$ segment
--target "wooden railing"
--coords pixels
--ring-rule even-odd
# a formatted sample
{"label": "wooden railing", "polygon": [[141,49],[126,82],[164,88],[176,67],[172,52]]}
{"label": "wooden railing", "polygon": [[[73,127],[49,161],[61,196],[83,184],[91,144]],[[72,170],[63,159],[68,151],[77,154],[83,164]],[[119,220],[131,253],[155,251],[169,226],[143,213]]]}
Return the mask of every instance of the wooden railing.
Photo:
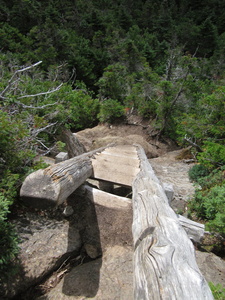
{"label": "wooden railing", "polygon": [[138,153],[140,160],[140,171],[133,184],[133,226],[132,226],[134,245],[134,300],[140,300],[149,299],[153,300],[164,299],[190,300],[213,299],[212,294],[208,286],[197,265],[195,258],[195,251],[192,243],[179,222],[178,217],[169,205],[164,191],[160,183],[146,157],[143,149],[139,148]]}

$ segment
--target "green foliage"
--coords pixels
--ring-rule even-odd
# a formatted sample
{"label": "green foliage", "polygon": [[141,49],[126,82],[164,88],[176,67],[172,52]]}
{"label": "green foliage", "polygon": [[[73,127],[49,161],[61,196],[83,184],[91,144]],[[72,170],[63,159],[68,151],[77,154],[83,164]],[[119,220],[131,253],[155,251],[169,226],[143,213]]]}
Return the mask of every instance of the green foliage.
{"label": "green foliage", "polygon": [[[1,250],[0,257],[0,271],[2,275],[5,275],[9,273],[10,269],[9,270],[9,265],[15,260],[17,255],[19,251],[18,242],[18,238],[12,225],[8,222],[4,222],[0,221],[0,246]],[[0,203],[2,200],[0,195],[0,197]]]}
{"label": "green foliage", "polygon": [[209,282],[209,286],[212,292],[213,296],[215,300],[224,300],[225,298],[225,288],[222,288],[224,287],[220,284],[215,284],[211,282]]}
{"label": "green foliage", "polygon": [[9,172],[7,172],[0,182],[0,247],[1,251],[0,254],[0,272],[4,272],[8,271],[8,265],[15,259],[17,254],[19,250],[18,243],[18,238],[13,227],[7,220],[7,216],[10,212],[10,208],[16,196],[17,192],[17,188],[19,176],[18,174],[12,174]]}
{"label": "green foliage", "polygon": [[57,95],[52,95],[51,98],[53,102],[57,97],[62,99],[58,105],[54,108],[57,113],[52,120],[56,121],[60,121],[60,123],[66,125],[74,130],[82,129],[84,128],[94,126],[92,125],[96,123],[97,117],[99,110],[99,100],[92,97],[91,93],[90,93],[84,88],[80,89],[78,88],[73,90],[71,86],[65,84],[58,93]]}
{"label": "green foliage", "polygon": [[111,99],[107,99],[101,103],[100,110],[98,117],[101,123],[102,122],[107,122],[112,123],[123,116],[124,116],[125,111],[123,106],[116,100]]}
{"label": "green foliage", "polygon": [[217,166],[220,166],[225,165],[225,146],[221,144],[213,142],[206,141],[203,145],[204,149],[204,152],[199,153],[198,156],[198,161],[203,164],[209,168],[213,168]]}
{"label": "green foliage", "polygon": [[118,101],[128,109],[136,109],[141,116],[146,117],[154,116],[157,107],[156,102],[157,94],[157,90],[156,85],[160,77],[154,72],[152,70],[147,62],[144,60],[138,64],[140,69],[135,72],[129,73],[129,69],[126,65],[120,64],[116,64],[108,66],[105,70],[102,77],[98,81],[99,90],[100,94],[99,95],[101,99],[109,98]]}
{"label": "green foliage", "polygon": [[126,96],[127,86],[126,78],[128,74],[127,68],[124,65],[117,63],[113,65],[109,65],[105,70],[102,77],[100,78],[98,82],[100,97],[103,98],[110,98],[122,102],[124,97]]}
{"label": "green foliage", "polygon": [[211,220],[215,219],[217,212],[219,212],[223,213],[225,210],[225,200],[224,202],[225,194],[225,186],[215,186],[210,189],[210,190],[204,197],[204,203],[205,213],[206,219]]}
{"label": "green foliage", "polygon": [[[208,176],[200,177],[198,172],[197,180],[201,188],[196,190],[194,197],[190,202],[189,205],[190,210],[196,214],[199,218],[207,220],[206,227],[209,230],[218,232],[224,235],[225,233],[225,180],[224,173],[225,167],[212,171]],[[202,171],[204,172],[204,168]],[[193,174],[196,175],[196,173]]]}
{"label": "green foliage", "polygon": [[24,143],[28,143],[29,146],[29,141],[27,141],[28,133],[28,129],[26,124],[24,123],[21,115],[10,115],[0,109],[0,151],[1,155],[0,166],[0,172],[3,172],[8,169],[16,173],[20,167],[28,161],[33,158],[32,149],[28,147],[24,147]]}
{"label": "green foliage", "polygon": [[[194,139],[199,143],[206,142],[205,146],[211,151],[213,144],[207,143],[209,141],[213,142],[217,139],[223,141],[225,129],[225,123],[224,96],[225,88],[219,84],[216,88],[215,84],[211,84],[207,81],[203,85],[201,80],[195,88],[200,88],[201,93],[200,94],[196,92],[192,89],[191,94],[195,96],[194,101],[184,113],[180,116],[179,121],[179,125],[177,128],[177,133],[180,135],[186,135]],[[214,145],[215,150],[217,145]],[[207,88],[206,83],[208,86]]]}
{"label": "green foliage", "polygon": [[60,89],[56,89],[55,93],[51,92],[59,83],[54,76],[55,81],[47,80],[43,72],[37,71],[37,75],[33,70],[17,72],[23,68],[11,68],[5,56],[3,54],[4,61],[2,61],[2,77],[0,95],[3,95],[0,99],[0,197],[0,246],[1,250],[0,257],[0,271],[6,271],[8,266],[15,258],[18,251],[18,240],[12,226],[8,220],[8,215],[12,206],[17,199],[19,188],[24,177],[35,170],[48,166],[42,162],[34,163],[33,160],[36,155],[45,151],[48,153],[55,144],[63,146],[55,137],[56,132],[62,126],[69,126],[75,129],[83,128],[91,126],[96,121],[99,110],[99,100],[92,98],[91,94],[86,90],[84,84],[81,89],[77,89],[73,90],[71,86],[66,84]]}
{"label": "green foliage", "polygon": [[190,167],[188,174],[191,181],[193,181],[198,182],[201,177],[204,177],[208,175],[209,174],[209,170],[203,165],[199,164],[194,165],[191,169]]}
{"label": "green foliage", "polygon": [[203,177],[198,179],[198,182],[203,189],[209,189],[216,185],[222,185],[224,181],[225,180],[224,175],[225,166],[218,168],[211,171],[208,176]]}
{"label": "green foliage", "polygon": [[[225,235],[225,217],[224,212],[217,212],[214,219],[207,222],[206,227],[206,229],[212,232],[218,232],[224,235]],[[225,208],[223,204],[223,209]]]}

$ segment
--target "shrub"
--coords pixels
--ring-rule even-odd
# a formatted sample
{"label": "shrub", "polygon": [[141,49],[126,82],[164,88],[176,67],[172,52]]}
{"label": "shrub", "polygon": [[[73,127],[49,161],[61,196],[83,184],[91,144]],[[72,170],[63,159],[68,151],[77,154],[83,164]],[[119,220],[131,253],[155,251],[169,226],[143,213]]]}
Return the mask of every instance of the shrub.
{"label": "shrub", "polygon": [[120,104],[117,100],[109,99],[108,99],[101,103],[100,110],[98,117],[101,122],[109,122],[111,123],[117,119],[125,115],[125,113],[124,106]]}
{"label": "shrub", "polygon": [[197,217],[203,219],[207,221],[206,228],[211,231],[215,231],[220,233],[224,235],[225,233],[225,188],[224,167],[213,171],[208,176],[202,177],[198,177],[198,182],[201,188],[196,190],[194,197],[189,203],[189,207],[190,211],[195,213]]}
{"label": "shrub", "polygon": [[209,286],[212,292],[213,296],[215,300],[224,300],[225,298],[225,288],[223,288],[221,284],[216,284],[216,285],[211,282],[209,282]]}
{"label": "shrub", "polygon": [[202,164],[203,164],[209,168],[213,168],[224,165],[225,163],[225,147],[224,145],[213,142],[212,142],[206,141],[208,142],[204,142],[204,152],[199,153],[198,156],[198,161]]}
{"label": "shrub", "polygon": [[225,214],[219,212],[218,214],[217,212],[215,219],[211,221],[209,221],[206,225],[206,229],[210,231],[218,232],[224,235],[225,235]]}
{"label": "shrub", "polygon": [[213,188],[208,191],[204,197],[204,205],[206,218],[209,220],[214,220],[218,212],[225,212],[225,186],[214,186]]}
{"label": "shrub", "polygon": [[0,183],[0,250],[1,248],[0,255],[0,272],[8,273],[10,264],[15,258],[18,253],[19,249],[18,244],[18,239],[15,231],[13,227],[7,220],[7,216],[10,211],[10,207],[13,203],[15,197],[17,193],[16,188],[19,177],[17,174],[13,174],[8,171],[3,178]]}
{"label": "shrub", "polygon": [[198,182],[202,189],[207,190],[205,189],[209,189],[212,187],[216,185],[221,185],[223,184],[225,180],[225,175],[224,177],[225,171],[225,166],[223,166],[223,167],[215,169],[214,170],[210,172],[208,176],[202,177],[198,179]]}
{"label": "shrub", "polygon": [[209,174],[209,170],[203,165],[199,164],[194,165],[189,171],[188,174],[191,181],[193,181],[198,182],[200,178],[207,176]]}
{"label": "shrub", "polygon": [[16,233],[12,225],[8,222],[4,221],[0,221],[0,247],[1,251],[0,256],[0,273],[5,275],[9,273],[10,269],[9,268],[10,265],[16,257],[19,251],[18,242],[18,238]]}

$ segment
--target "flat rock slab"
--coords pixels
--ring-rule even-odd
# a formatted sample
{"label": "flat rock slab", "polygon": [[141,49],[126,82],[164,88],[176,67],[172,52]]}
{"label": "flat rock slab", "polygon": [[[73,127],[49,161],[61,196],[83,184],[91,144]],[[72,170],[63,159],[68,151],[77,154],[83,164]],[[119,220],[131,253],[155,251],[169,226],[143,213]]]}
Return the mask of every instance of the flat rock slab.
{"label": "flat rock slab", "polygon": [[[32,285],[37,284],[44,277],[59,267],[68,256],[73,252],[78,253],[81,246],[81,242],[79,233],[76,228],[71,227],[68,222],[64,221],[48,220],[44,218],[40,218],[39,221],[36,217],[35,223],[28,220],[22,220],[16,224],[19,230],[22,241],[20,245],[21,251],[19,257],[19,273],[15,276],[12,275],[7,282],[0,280],[0,299],[9,299],[15,295],[26,290]],[[35,220],[35,215],[33,215],[33,216]],[[68,234],[69,230],[71,234]]]}
{"label": "flat rock slab", "polygon": [[196,251],[196,260],[201,271],[207,281],[207,282],[211,282],[214,284],[221,284],[225,289],[225,261],[219,257],[212,253]]}
{"label": "flat rock slab", "polygon": [[156,175],[161,182],[165,182],[172,185],[174,189],[174,195],[171,201],[170,205],[176,212],[181,213],[182,210],[183,214],[186,210],[187,202],[194,193],[195,187],[190,181],[188,175],[189,169],[195,164],[188,164],[176,159],[176,157],[180,154],[182,150],[175,150],[177,151],[172,151],[165,154],[157,158],[149,159],[150,163]]}
{"label": "flat rock slab", "polygon": [[60,283],[47,294],[37,299],[39,300],[64,300],[79,299],[118,300],[129,300],[133,299],[133,264],[132,260],[133,256],[133,249],[129,247],[114,246],[109,248],[104,252],[103,257],[93,261],[74,268],[62,279]]}

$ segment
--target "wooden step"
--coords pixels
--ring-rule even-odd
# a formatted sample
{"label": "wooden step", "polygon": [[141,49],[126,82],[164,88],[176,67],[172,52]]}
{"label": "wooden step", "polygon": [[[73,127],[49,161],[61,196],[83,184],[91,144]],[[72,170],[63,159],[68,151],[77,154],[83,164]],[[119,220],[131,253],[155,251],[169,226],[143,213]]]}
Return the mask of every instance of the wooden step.
{"label": "wooden step", "polygon": [[94,178],[101,180],[109,181],[114,183],[128,186],[132,186],[133,180],[140,170],[139,167],[139,159],[137,154],[136,147],[132,146],[118,146],[116,147],[112,147],[108,148],[101,153],[97,155],[92,159],[92,163],[94,174]]}
{"label": "wooden step", "polygon": [[95,158],[98,162],[99,163],[109,162],[117,164],[127,165],[133,167],[139,168],[139,160],[137,157],[123,156],[115,155],[112,153],[113,154],[108,154],[104,152],[105,153],[100,154],[95,156]]}

